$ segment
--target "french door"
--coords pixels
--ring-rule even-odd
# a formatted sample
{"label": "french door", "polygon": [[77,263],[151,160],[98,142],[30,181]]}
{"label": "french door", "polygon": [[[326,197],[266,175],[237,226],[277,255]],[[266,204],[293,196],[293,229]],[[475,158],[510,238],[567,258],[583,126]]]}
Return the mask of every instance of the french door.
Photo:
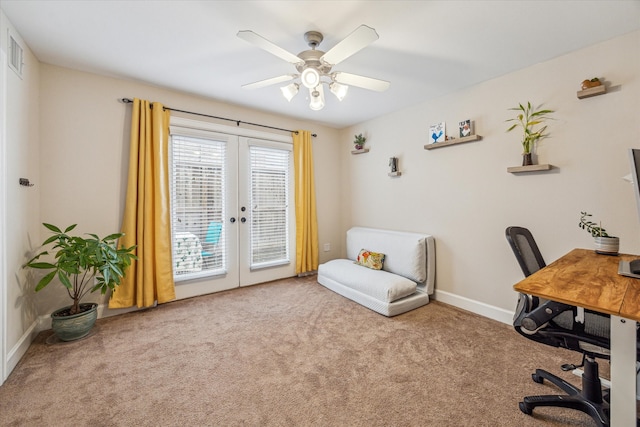
{"label": "french door", "polygon": [[295,225],[293,199],[293,162],[291,141],[266,139],[270,136],[261,133],[244,131],[244,136],[218,132],[220,125],[211,130],[208,125],[192,121],[172,119],[170,147],[170,169],[173,260],[177,299],[184,298],[289,277],[295,275]]}

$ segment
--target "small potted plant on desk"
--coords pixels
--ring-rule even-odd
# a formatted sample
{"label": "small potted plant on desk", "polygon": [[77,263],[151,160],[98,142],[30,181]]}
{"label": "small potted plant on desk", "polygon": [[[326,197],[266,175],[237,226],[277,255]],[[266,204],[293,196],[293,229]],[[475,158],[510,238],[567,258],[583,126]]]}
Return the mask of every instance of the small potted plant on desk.
{"label": "small potted plant on desk", "polygon": [[579,227],[589,232],[595,238],[595,249],[596,253],[610,255],[617,255],[619,251],[619,238],[617,237],[609,236],[605,229],[601,227],[601,223],[597,224],[588,219],[592,216],[586,212],[581,212]]}
{"label": "small potted plant on desk", "polygon": [[123,234],[117,233],[101,238],[94,234],[87,234],[88,237],[72,236],[67,234],[75,228],[76,224],[69,226],[63,231],[54,225],[42,224],[54,234],[44,241],[42,246],[53,244],[54,261],[39,261],[40,257],[50,254],[46,251],[40,252],[25,264],[25,268],[51,270],[38,283],[35,288],[36,292],[42,290],[56,277],[63,286],[73,304],[52,312],[52,328],[56,336],[63,341],[72,341],[88,335],[97,318],[97,303],[81,303],[81,299],[87,294],[100,290],[102,295],[119,285],[124,274],[132,259],[137,259],[133,252],[137,246],[117,248],[117,241]]}

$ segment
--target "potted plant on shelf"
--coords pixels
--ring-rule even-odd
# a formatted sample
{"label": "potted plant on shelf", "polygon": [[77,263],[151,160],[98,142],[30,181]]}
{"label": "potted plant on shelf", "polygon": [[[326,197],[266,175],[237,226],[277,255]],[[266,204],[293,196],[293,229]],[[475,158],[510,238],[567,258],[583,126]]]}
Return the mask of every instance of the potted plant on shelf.
{"label": "potted plant on shelf", "polygon": [[72,236],[67,234],[75,228],[76,224],[69,226],[63,231],[54,225],[45,223],[43,225],[54,234],[45,240],[41,246],[53,245],[54,261],[40,261],[41,257],[49,255],[49,251],[42,251],[27,262],[23,267],[50,271],[41,278],[35,288],[36,293],[57,278],[72,301],[72,305],[57,310],[52,313],[52,330],[61,341],[72,341],[88,335],[97,318],[97,303],[81,303],[82,298],[88,294],[99,290],[103,294],[119,285],[132,259],[138,259],[133,253],[137,246],[117,248],[117,241],[124,233],[117,233],[101,238],[94,234],[87,234],[88,237]]}
{"label": "potted plant on shelf", "polygon": [[605,229],[601,227],[601,223],[596,223],[589,220],[592,215],[585,212],[581,212],[579,227],[589,232],[595,238],[595,251],[600,254],[617,255],[619,250],[619,238],[617,237],[609,236]]}
{"label": "potted plant on shelf", "polygon": [[362,150],[366,141],[366,137],[363,136],[361,132],[360,134],[356,135],[355,134],[354,144],[354,148],[357,150]]}
{"label": "potted plant on shelf", "polygon": [[536,130],[535,127],[543,123],[548,119],[550,114],[555,111],[547,109],[536,110],[529,101],[527,102],[526,107],[521,104],[508,110],[519,111],[515,118],[505,120],[508,122],[516,122],[506,130],[509,132],[517,127],[521,127],[523,131],[523,138],[521,142],[523,149],[523,166],[533,165],[532,155],[532,151],[536,142],[542,138],[547,137],[544,133],[547,127],[546,125]]}

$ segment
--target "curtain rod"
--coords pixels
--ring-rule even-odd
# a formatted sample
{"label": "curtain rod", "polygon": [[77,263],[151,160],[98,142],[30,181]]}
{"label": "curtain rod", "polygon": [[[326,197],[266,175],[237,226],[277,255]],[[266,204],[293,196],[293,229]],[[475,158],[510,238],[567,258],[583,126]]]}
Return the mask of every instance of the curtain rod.
{"label": "curtain rod", "polygon": [[[216,116],[176,109],[164,106],[163,109],[166,110],[184,113],[188,114],[195,115],[227,121],[235,122],[238,127],[240,124],[244,124],[254,126],[266,128],[298,134],[300,132],[276,127],[237,120],[226,118]],[[134,100],[127,98],[121,98],[120,101],[124,103],[132,103]],[[317,137],[317,134],[310,134],[314,137]]]}

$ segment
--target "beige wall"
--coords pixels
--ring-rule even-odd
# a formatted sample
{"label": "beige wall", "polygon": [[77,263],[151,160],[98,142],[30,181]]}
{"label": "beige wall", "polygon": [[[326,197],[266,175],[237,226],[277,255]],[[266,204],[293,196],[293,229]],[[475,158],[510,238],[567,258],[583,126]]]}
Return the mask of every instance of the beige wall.
{"label": "beige wall", "polygon": [[[25,272],[21,267],[35,240],[39,238],[38,233],[40,181],[39,158],[39,112],[38,108],[39,90],[39,63],[7,19],[4,13],[0,13],[0,42],[4,51],[7,45],[7,31],[11,30],[13,35],[24,49],[24,69],[22,79],[10,69],[6,70],[7,85],[6,102],[6,142],[4,163],[6,168],[5,181],[6,189],[6,205],[4,209],[6,223],[5,232],[6,246],[3,283],[1,289],[6,289],[6,353],[10,352],[28,331],[37,317],[33,293],[29,286]],[[36,185],[30,188],[18,185],[19,178],[27,178]]]}
{"label": "beige wall", "polygon": [[[332,252],[321,252],[321,263],[340,251],[341,236],[339,232],[340,211],[338,205],[339,181],[332,168],[326,166],[339,156],[338,139],[339,132],[334,129],[250,110],[135,82],[105,77],[50,65],[41,64],[41,142],[42,167],[41,220],[63,226],[78,223],[78,232],[93,232],[102,235],[119,230],[123,208],[128,159],[130,107],[117,101],[122,97],[147,99],[160,102],[169,107],[289,129],[307,129],[319,135],[313,141],[314,154],[317,167],[315,171],[317,191],[320,241],[332,243]],[[61,306],[64,301],[52,286],[37,295],[38,310],[40,314],[48,313]],[[94,300],[105,300],[96,294]]]}
{"label": "beige wall", "polygon": [[[364,132],[368,137],[369,154],[351,156],[350,147],[342,143],[343,177],[347,184],[341,200],[346,214],[345,226],[361,225],[432,233],[436,239],[437,276],[436,287],[439,298],[455,303],[464,303],[464,298],[513,312],[516,297],[511,286],[523,277],[503,234],[508,225],[521,225],[531,229],[548,263],[575,247],[592,247],[592,237],[577,227],[580,212],[587,210],[613,234],[621,236],[621,251],[640,253],[640,227],[631,185],[620,178],[630,172],[626,148],[640,146],[640,31],[628,35],[590,47],[342,131],[343,142],[352,141],[354,134]],[[551,137],[538,146],[538,161],[556,166],[550,172],[519,175],[506,173],[507,167],[521,165],[520,134],[505,132],[512,113],[507,109],[527,100],[557,111],[548,127]],[[445,120],[449,135],[456,135],[458,122],[468,118],[474,120],[477,133],[483,136],[482,141],[424,151],[429,125]],[[580,100],[575,96],[581,81],[595,76],[604,77],[608,87],[607,95]],[[398,156],[402,177],[388,178],[388,157]]]}

